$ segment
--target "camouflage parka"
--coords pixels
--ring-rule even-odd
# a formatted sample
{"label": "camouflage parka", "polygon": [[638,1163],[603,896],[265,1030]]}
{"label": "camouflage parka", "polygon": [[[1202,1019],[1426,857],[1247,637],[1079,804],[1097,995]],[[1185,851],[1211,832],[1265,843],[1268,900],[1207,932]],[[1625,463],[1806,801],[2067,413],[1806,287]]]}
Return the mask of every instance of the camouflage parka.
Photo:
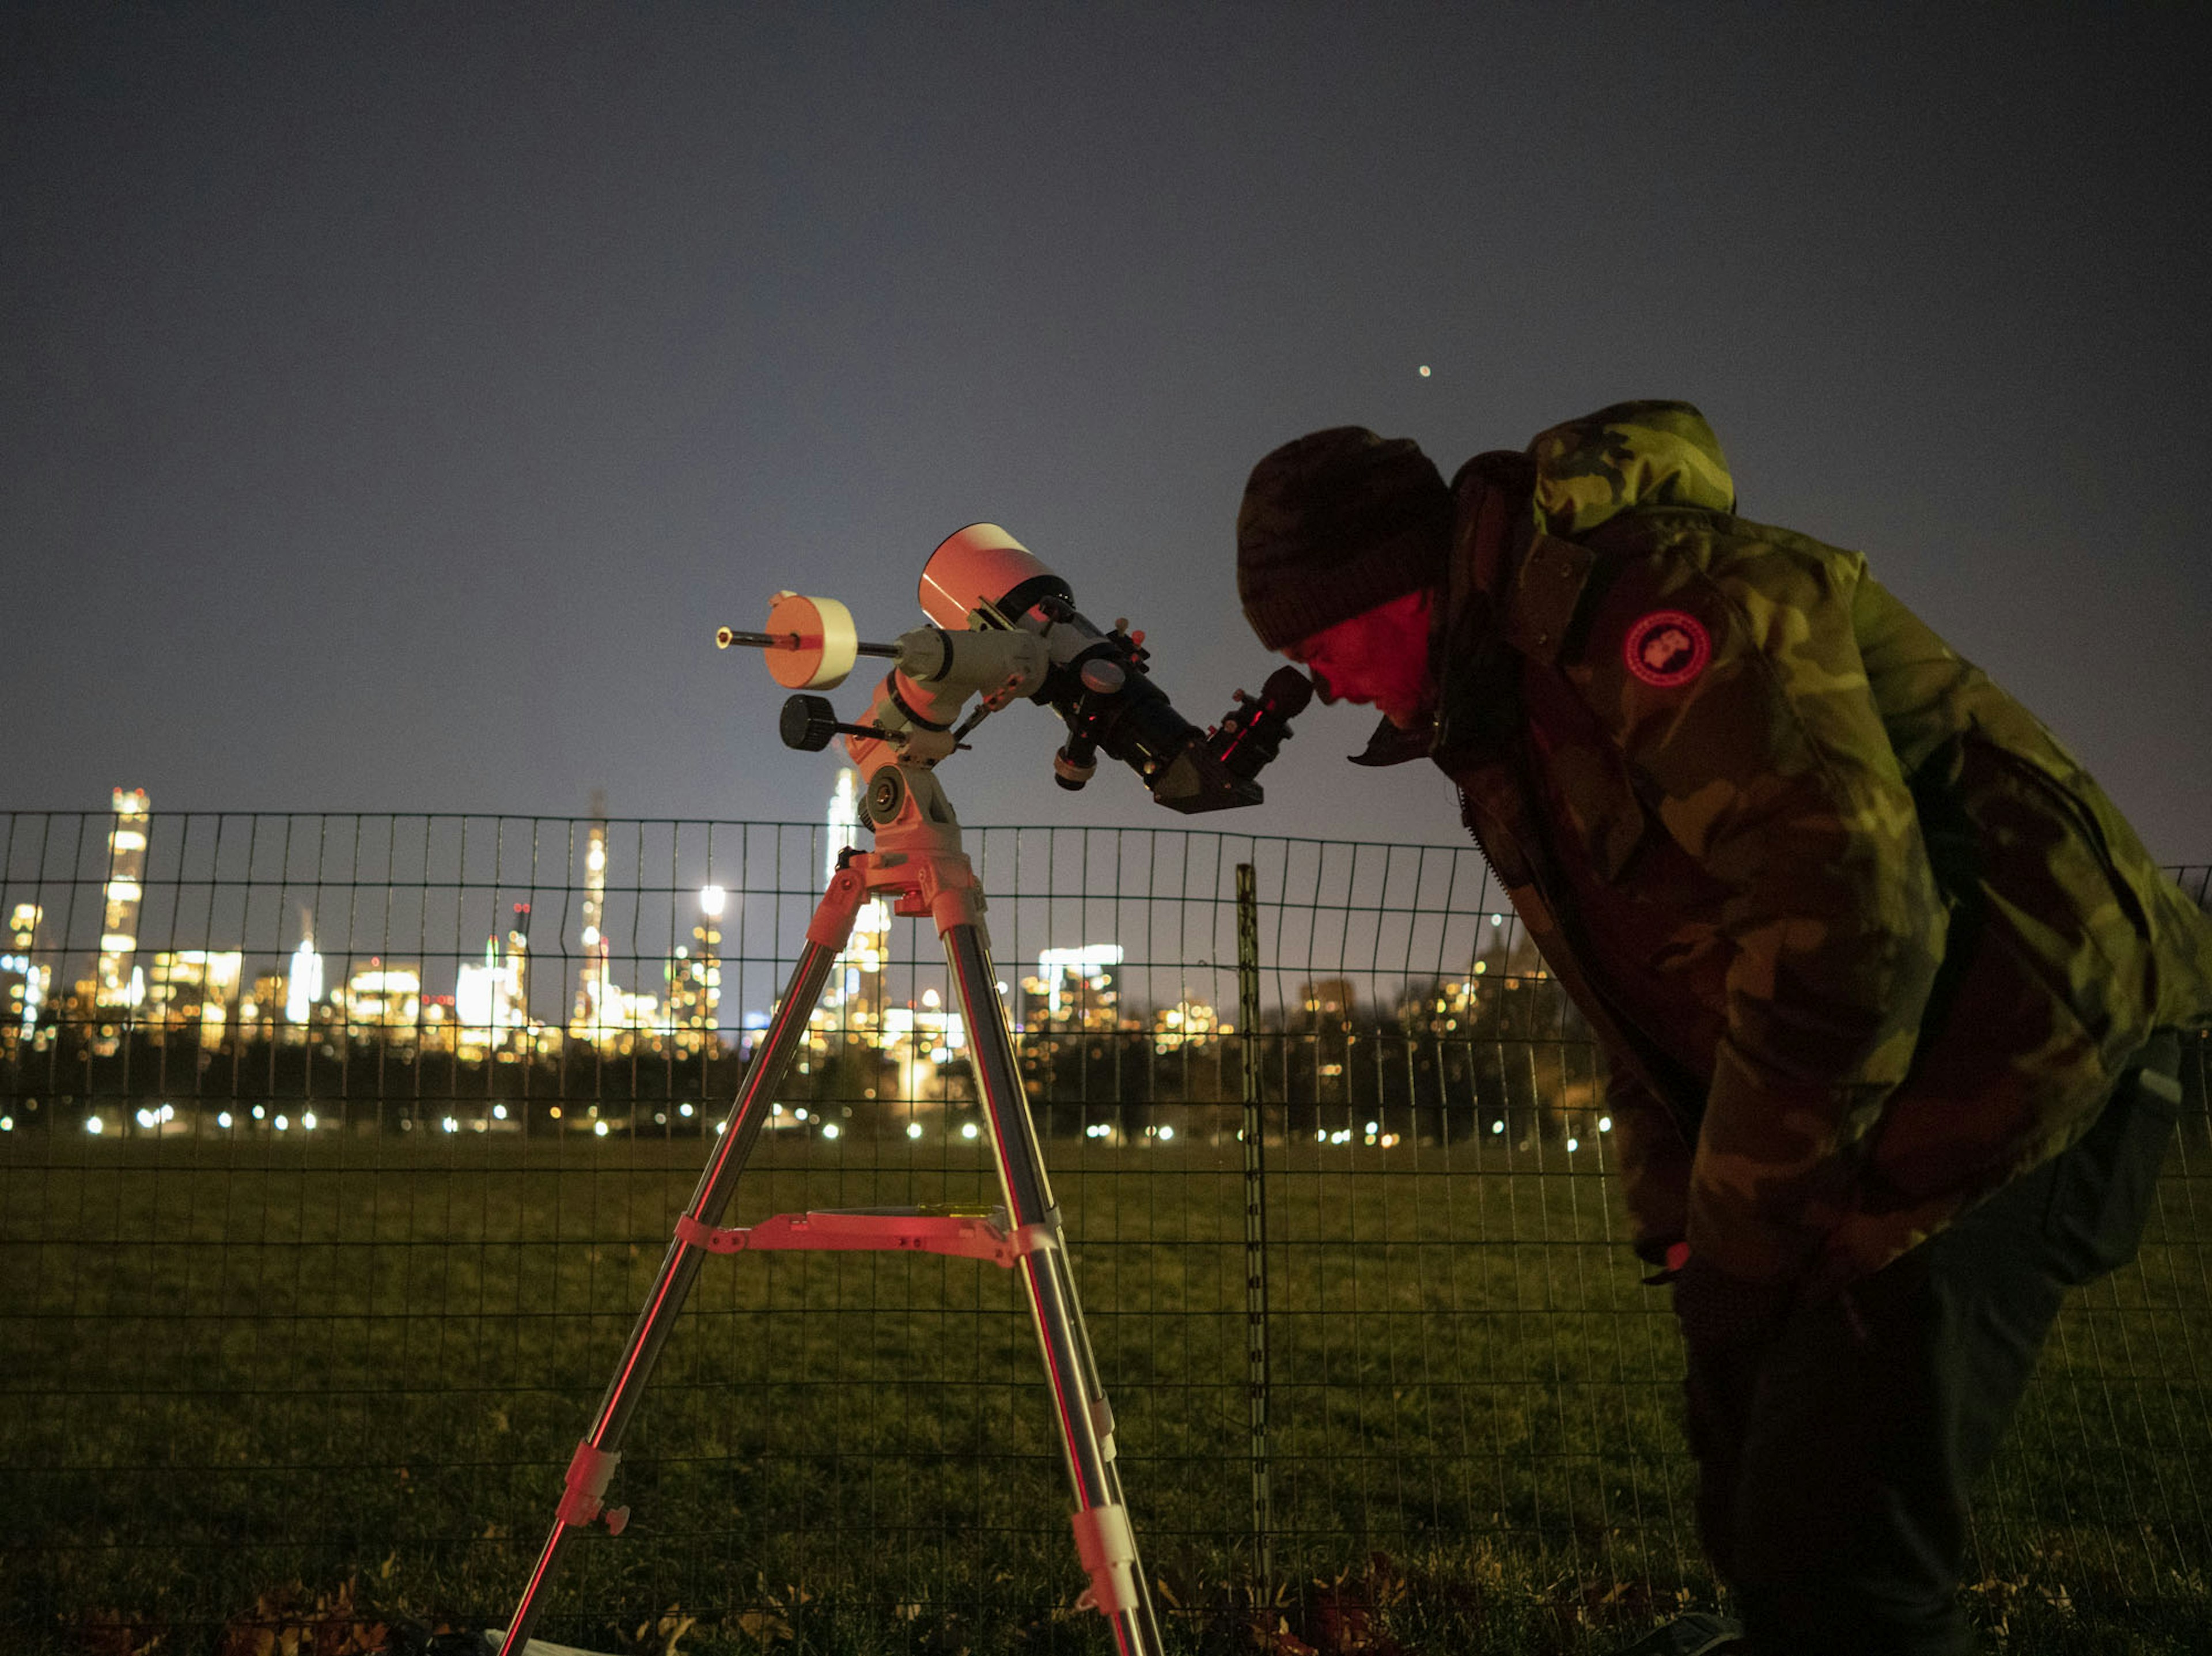
{"label": "camouflage parka", "polygon": [[2102,791],[2037,720],[1876,583],[1861,555],[1735,516],[1735,487],[1711,430],[1686,404],[1624,404],[1541,433],[1525,453],[1480,455],[1460,471],[1451,564],[1431,639],[1441,696],[1426,752],[1459,785],[1466,820],[1561,984],[1590,1020],[1610,1062],[1607,1100],[1639,1251],[1650,1257],[1676,1239],[1735,1277],[1820,1288],[1871,1273],[2085,1132],[2120,1068],[2156,1027],[2194,1023],[2212,1011],[2212,925],[2161,873]]}

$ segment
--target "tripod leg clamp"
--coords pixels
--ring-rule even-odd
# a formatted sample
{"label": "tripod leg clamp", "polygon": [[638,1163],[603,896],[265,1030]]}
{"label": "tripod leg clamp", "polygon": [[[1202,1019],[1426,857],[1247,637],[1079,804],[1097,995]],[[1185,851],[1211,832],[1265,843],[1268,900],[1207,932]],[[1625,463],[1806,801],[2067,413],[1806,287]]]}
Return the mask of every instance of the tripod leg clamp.
{"label": "tripod leg clamp", "polygon": [[1056,1206],[1045,1219],[1013,1228],[1007,1236],[1013,1255],[1040,1253],[1064,1246],[1058,1210]]}
{"label": "tripod leg clamp", "polygon": [[988,935],[982,916],[987,904],[982,890],[971,880],[964,886],[940,881],[933,892],[928,892],[931,916],[940,934],[958,924],[973,925],[988,947]]}
{"label": "tripod leg clamp", "polygon": [[747,1231],[735,1227],[720,1228],[709,1226],[687,1212],[678,1216],[674,1227],[674,1237],[686,1245],[716,1253],[732,1253],[744,1250],[747,1238]]}
{"label": "tripod leg clamp", "polygon": [[[556,1513],[561,1524],[574,1527],[587,1527],[603,1511],[603,1495],[622,1458],[621,1452],[604,1452],[586,1440],[580,1441],[567,1470],[565,1493]],[[629,1513],[627,1507],[606,1511],[606,1523],[610,1532],[618,1534],[625,1525]]]}
{"label": "tripod leg clamp", "polygon": [[805,933],[810,943],[833,950],[842,950],[849,941],[860,906],[867,893],[865,867],[865,855],[854,855],[850,862],[843,861],[831,879]]}
{"label": "tripod leg clamp", "polygon": [[1139,1561],[1133,1531],[1126,1506],[1106,1504],[1077,1512],[1071,1520],[1079,1559],[1091,1577],[1091,1586],[1078,1598],[1077,1609],[1093,1609],[1109,1618],[1140,1607],[1141,1600],[1134,1572]]}

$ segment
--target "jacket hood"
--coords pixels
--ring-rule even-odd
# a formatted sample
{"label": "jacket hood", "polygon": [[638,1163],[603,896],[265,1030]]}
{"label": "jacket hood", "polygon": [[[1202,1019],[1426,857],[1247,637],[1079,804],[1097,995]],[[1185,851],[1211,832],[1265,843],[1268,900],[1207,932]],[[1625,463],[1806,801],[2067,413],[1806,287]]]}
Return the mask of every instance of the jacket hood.
{"label": "jacket hood", "polygon": [[1686,402],[1635,401],[1619,404],[1539,433],[1527,450],[1537,466],[1534,506],[1539,528],[1564,539],[1585,534],[1616,516],[1643,507],[1684,507],[1725,514],[1735,512],[1735,488],[1717,439],[1701,413]]}

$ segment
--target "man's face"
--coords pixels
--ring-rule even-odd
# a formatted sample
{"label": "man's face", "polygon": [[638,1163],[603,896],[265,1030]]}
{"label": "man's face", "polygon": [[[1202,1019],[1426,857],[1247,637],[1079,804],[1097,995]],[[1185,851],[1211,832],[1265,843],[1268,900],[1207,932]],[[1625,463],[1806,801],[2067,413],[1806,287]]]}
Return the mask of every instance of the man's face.
{"label": "man's face", "polygon": [[1437,691],[1428,661],[1432,594],[1425,588],[1337,623],[1283,652],[1290,660],[1307,667],[1324,704],[1340,701],[1373,705],[1399,728],[1413,728],[1432,712]]}

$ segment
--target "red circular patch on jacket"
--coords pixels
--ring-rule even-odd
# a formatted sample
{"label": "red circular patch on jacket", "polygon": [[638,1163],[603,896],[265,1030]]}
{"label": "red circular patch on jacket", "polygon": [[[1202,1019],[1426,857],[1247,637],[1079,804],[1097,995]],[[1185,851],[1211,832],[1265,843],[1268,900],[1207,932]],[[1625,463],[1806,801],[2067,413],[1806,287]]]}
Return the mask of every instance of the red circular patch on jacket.
{"label": "red circular patch on jacket", "polygon": [[1629,630],[1625,645],[1625,662],[1630,672],[1642,682],[1660,688],[1674,688],[1692,681],[1709,663],[1711,653],[1711,637],[1702,623],[1687,613],[1672,610],[1652,612],[1638,620]]}

